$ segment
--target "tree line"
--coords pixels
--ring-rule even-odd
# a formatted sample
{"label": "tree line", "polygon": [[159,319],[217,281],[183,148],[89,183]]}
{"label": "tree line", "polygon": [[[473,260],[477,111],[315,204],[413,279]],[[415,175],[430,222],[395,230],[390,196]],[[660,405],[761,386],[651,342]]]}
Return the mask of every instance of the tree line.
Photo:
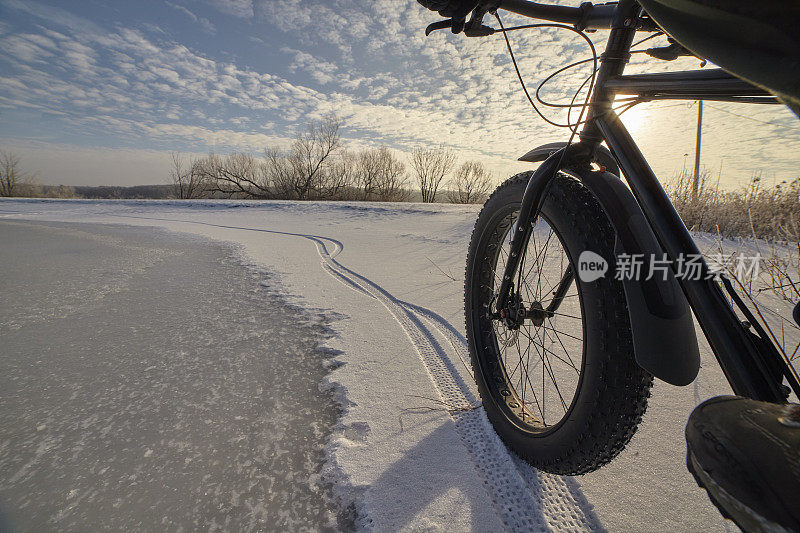
{"label": "tree line", "polygon": [[[481,162],[469,161],[458,164],[452,151],[441,147],[415,148],[405,162],[385,146],[354,151],[347,148],[340,136],[341,121],[333,115],[311,123],[295,137],[288,148],[268,147],[258,157],[250,153],[237,152],[226,155],[212,154],[195,158],[173,152],[170,169],[171,196],[182,199],[205,198],[314,200],[342,200],[399,202],[420,199],[424,202],[448,201],[455,203],[475,203],[484,201],[493,184],[493,177]],[[166,192],[160,186],[118,187],[81,187],[38,185],[33,175],[23,171],[17,155],[2,151],[0,155],[0,196],[122,198],[143,197],[164,198]]]}
{"label": "tree line", "polygon": [[170,176],[173,183],[176,197],[185,199],[217,197],[230,198],[306,200],[352,200],[397,202],[412,199],[415,184],[423,202],[433,202],[444,199],[457,203],[473,203],[483,201],[491,188],[493,177],[479,161],[469,161],[457,166],[454,154],[445,148],[418,148],[412,151],[408,166],[387,147],[370,148],[358,151],[347,150],[339,133],[341,122],[333,115],[309,124],[306,130],[298,134],[287,149],[267,147],[260,156],[239,152],[226,155],[211,154],[201,157],[188,157],[173,152]]}
{"label": "tree line", "polygon": [[88,186],[44,185],[38,183],[35,175],[23,169],[19,157],[11,152],[0,150],[0,197],[59,198],[116,199],[166,199],[174,197],[174,189],[172,185],[163,184],[159,185],[115,186]]}

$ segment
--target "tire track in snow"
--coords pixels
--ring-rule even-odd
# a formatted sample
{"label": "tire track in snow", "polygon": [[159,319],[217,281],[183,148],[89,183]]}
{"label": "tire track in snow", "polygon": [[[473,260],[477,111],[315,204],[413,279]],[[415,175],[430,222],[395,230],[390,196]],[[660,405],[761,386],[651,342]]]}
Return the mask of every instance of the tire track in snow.
{"label": "tire track in snow", "polygon": [[539,472],[509,452],[492,427],[483,409],[431,331],[427,329],[415,314],[419,315],[449,341],[457,356],[464,361],[470,359],[466,339],[448,322],[437,314],[423,307],[398,300],[377,284],[344,266],[327,254],[322,237],[307,237],[316,243],[324,269],[335,278],[352,288],[381,302],[389,311],[409,336],[443,401],[449,407],[448,412],[495,507],[504,524],[513,531],[581,530],[599,531],[604,529],[574,479]]}
{"label": "tire track in snow", "polygon": [[[118,217],[195,224],[228,229],[251,231],[304,238],[314,242],[324,270],[351,288],[380,302],[405,331],[425,367],[447,410],[498,515],[510,531],[603,531],[603,527],[576,481],[570,478],[543,473],[534,469],[509,452],[494,430],[478,400],[467,385],[433,332],[423,322],[427,322],[449,342],[459,357],[468,358],[467,341],[452,325],[437,314],[425,308],[398,300],[378,284],[342,265],[334,259],[343,249],[343,244],[335,239],[313,235],[217,224],[197,221],[113,214],[107,214]],[[333,246],[333,253],[328,252],[326,241]]]}

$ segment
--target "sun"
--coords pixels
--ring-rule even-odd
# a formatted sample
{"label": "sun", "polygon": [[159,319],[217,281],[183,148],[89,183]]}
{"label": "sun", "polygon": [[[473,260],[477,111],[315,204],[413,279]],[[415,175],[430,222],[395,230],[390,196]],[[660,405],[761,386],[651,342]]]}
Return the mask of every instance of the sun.
{"label": "sun", "polygon": [[647,129],[652,117],[652,111],[646,107],[642,106],[635,106],[621,114],[620,118],[633,137],[636,137],[637,134],[642,134]]}

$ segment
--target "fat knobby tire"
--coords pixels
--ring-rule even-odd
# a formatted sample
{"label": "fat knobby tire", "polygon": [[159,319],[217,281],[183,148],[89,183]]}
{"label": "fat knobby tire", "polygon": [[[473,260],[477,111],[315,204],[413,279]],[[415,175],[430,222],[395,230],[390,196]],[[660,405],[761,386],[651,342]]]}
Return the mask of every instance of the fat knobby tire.
{"label": "fat knobby tire", "polygon": [[[486,306],[489,293],[485,281],[496,253],[492,253],[503,239],[507,225],[503,228],[501,222],[518,209],[531,172],[525,172],[510,178],[497,188],[485,203],[474,227],[468,255],[465,283],[465,304],[466,328],[475,378],[487,415],[501,439],[519,456],[536,468],[556,474],[573,475],[590,472],[609,462],[620,453],[633,436],[646,408],[653,377],[635,363],[630,323],[622,284],[612,274],[588,283],[577,280],[583,316],[583,356],[577,388],[572,404],[561,422],[548,430],[537,431],[523,425],[509,415],[500,391],[509,383],[498,383],[497,362],[501,360]],[[559,174],[551,184],[542,208],[542,215],[560,237],[573,266],[582,250],[590,250],[601,255],[613,266],[615,234],[610,222],[597,200],[579,181],[565,174]]]}

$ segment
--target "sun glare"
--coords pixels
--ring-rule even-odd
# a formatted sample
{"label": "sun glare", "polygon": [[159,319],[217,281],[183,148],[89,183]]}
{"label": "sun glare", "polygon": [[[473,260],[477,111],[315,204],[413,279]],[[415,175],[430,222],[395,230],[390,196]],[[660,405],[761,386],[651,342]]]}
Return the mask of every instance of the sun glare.
{"label": "sun glare", "polygon": [[634,107],[624,112],[621,116],[623,123],[633,136],[643,133],[652,117],[653,112],[645,107],[641,106],[634,106]]}

